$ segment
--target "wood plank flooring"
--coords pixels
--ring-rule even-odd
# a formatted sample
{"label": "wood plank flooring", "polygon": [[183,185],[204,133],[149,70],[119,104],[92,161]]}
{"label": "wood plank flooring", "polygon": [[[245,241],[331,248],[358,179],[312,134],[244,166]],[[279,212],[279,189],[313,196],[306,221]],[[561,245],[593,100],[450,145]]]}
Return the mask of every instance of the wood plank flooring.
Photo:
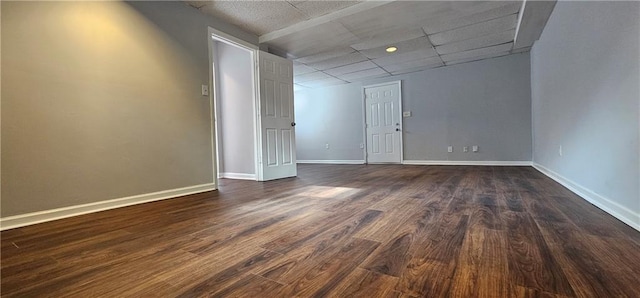
{"label": "wood plank flooring", "polygon": [[0,291],[3,297],[295,297],[640,297],[640,233],[586,202],[530,167],[405,166],[391,165],[299,165],[299,177],[263,183],[249,181],[221,180],[221,190],[96,213],[2,232]]}

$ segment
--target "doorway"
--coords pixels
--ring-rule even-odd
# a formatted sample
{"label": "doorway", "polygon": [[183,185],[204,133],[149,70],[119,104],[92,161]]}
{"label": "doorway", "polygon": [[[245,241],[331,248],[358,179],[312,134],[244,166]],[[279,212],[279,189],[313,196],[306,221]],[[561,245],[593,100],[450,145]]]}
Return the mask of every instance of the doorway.
{"label": "doorway", "polygon": [[212,120],[214,129],[212,140],[215,182],[218,186],[217,178],[245,179],[263,181],[297,176],[296,163],[295,129],[293,91],[293,74],[292,61],[261,51],[254,45],[209,27],[210,86],[212,86],[210,94]]}
{"label": "doorway", "polygon": [[402,132],[401,81],[365,86],[363,88],[364,102],[366,150],[365,159],[367,163],[401,163],[403,158],[402,147]]}
{"label": "doorway", "polygon": [[258,96],[257,91],[256,64],[257,47],[219,31],[209,28],[210,38],[210,55],[211,95],[213,103],[212,117],[214,128],[214,157],[216,178],[222,178],[252,180],[257,180],[257,170],[258,146],[256,134],[256,113]]}

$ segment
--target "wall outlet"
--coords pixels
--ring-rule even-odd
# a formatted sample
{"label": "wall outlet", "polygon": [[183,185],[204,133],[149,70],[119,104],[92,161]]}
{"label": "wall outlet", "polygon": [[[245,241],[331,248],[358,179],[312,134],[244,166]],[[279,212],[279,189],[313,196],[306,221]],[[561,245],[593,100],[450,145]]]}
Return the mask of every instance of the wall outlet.
{"label": "wall outlet", "polygon": [[208,96],[209,94],[209,89],[208,85],[201,85],[201,92],[202,96]]}
{"label": "wall outlet", "polygon": [[558,152],[559,156],[563,156],[563,152],[562,145],[560,145],[559,148]]}
{"label": "wall outlet", "polygon": [[478,152],[478,146],[476,145],[477,146],[473,146],[472,149],[473,152]]}
{"label": "wall outlet", "polygon": [[402,113],[403,117],[407,118],[405,117],[411,117],[411,111],[405,111]]}
{"label": "wall outlet", "polygon": [[360,149],[364,149],[364,143],[360,143]]}
{"label": "wall outlet", "polygon": [[469,147],[468,146],[464,146],[463,148],[463,152],[468,152],[469,151]]}
{"label": "wall outlet", "polygon": [[330,147],[330,146],[327,142],[325,145],[325,149],[329,149]]}
{"label": "wall outlet", "polygon": [[448,152],[451,153],[453,152],[453,146],[448,146]]}

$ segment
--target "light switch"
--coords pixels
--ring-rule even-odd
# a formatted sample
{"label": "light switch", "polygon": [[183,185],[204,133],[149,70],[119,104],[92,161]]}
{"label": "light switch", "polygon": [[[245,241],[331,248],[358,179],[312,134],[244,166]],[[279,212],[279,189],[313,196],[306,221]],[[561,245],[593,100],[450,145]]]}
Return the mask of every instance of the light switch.
{"label": "light switch", "polygon": [[411,117],[411,111],[404,111],[402,115],[406,118],[407,117]]}
{"label": "light switch", "polygon": [[448,146],[448,152],[451,153],[453,152],[453,146]]}
{"label": "light switch", "polygon": [[202,96],[208,96],[209,94],[209,90],[208,85],[203,85],[202,84],[201,89]]}

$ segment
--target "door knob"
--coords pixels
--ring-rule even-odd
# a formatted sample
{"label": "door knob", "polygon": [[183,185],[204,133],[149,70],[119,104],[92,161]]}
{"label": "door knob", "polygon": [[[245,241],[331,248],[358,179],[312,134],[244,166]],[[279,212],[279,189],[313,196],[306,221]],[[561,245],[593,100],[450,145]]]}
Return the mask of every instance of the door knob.
{"label": "door knob", "polygon": [[394,129],[397,131],[400,131],[400,129],[398,128]]}
{"label": "door knob", "polygon": [[293,127],[297,125],[296,124],[295,122],[291,122],[291,126]]}

